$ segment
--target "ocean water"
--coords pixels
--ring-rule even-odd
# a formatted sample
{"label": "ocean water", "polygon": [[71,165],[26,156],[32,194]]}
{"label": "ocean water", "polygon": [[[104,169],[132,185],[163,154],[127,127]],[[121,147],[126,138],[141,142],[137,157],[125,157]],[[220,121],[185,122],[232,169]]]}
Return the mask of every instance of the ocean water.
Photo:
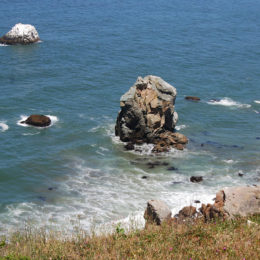
{"label": "ocean water", "polygon": [[[0,5],[1,19],[0,34],[5,34],[17,22],[34,24],[43,42],[29,46],[0,46],[0,230],[1,234],[21,228],[28,222],[38,226],[71,230],[79,224],[86,230],[119,221],[126,224],[135,221],[140,228],[144,222],[142,216],[148,199],[163,199],[176,214],[184,205],[194,205],[194,199],[205,203],[211,202],[217,190],[226,186],[258,184],[260,176],[260,18],[260,2],[251,0],[210,1],[204,0],[170,1],[162,0],[138,1],[94,0],[59,1],[55,0],[35,1],[1,0]],[[190,141],[185,151],[173,150],[167,154],[153,155],[149,145],[140,146],[140,152],[125,151],[123,145],[114,134],[114,127],[119,107],[119,98],[135,83],[137,76],[158,75],[177,88],[176,110],[179,115],[178,130],[189,137]],[[36,113],[50,115],[53,121],[50,127],[43,129],[22,126],[19,122],[25,117]],[[203,175],[203,183],[194,184],[189,181],[191,175]],[[185,95],[199,96],[202,100],[197,103],[184,100]],[[158,161],[163,165],[150,168],[149,163]],[[244,173],[243,177],[238,176],[239,172]],[[175,170],[167,169],[174,166]]]}

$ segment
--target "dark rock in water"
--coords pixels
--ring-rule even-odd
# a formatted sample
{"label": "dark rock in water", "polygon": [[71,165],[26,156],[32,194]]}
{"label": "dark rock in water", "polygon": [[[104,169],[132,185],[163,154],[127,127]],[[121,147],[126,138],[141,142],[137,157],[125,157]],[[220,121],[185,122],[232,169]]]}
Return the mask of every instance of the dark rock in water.
{"label": "dark rock in water", "polygon": [[183,182],[177,181],[173,181],[172,184],[181,184]]}
{"label": "dark rock in water", "polygon": [[201,147],[204,147],[204,144],[202,142]]}
{"label": "dark rock in water", "polygon": [[34,26],[28,24],[24,24],[18,23],[20,24],[17,24],[7,33],[2,37],[0,37],[0,43],[10,45],[14,45],[19,44],[26,45],[34,43],[39,41],[40,39],[37,31]]}
{"label": "dark rock in water", "polygon": [[199,182],[203,181],[203,176],[192,176],[190,179],[191,182]]}
{"label": "dark rock in water", "polygon": [[199,204],[197,203],[201,203],[200,200],[195,200],[194,203]]}
{"label": "dark rock in water", "polygon": [[134,148],[134,144],[129,142],[130,143],[128,143],[123,147],[127,150],[134,150],[135,146]]}
{"label": "dark rock in water", "polygon": [[134,85],[130,88],[128,92],[123,95],[120,100],[120,104],[121,110],[118,115],[115,130],[116,136],[119,136],[121,141],[126,142],[131,142],[134,144],[151,143],[155,145],[152,151],[156,153],[165,152],[169,151],[170,147],[174,147],[180,150],[183,149],[188,140],[185,136],[178,133],[174,133],[176,123],[178,119],[178,115],[175,111],[174,107],[176,95],[177,93],[175,88],[163,80],[159,77],[149,75],[144,78],[139,77]]}
{"label": "dark rock in water", "polygon": [[38,196],[37,198],[42,201],[46,201],[46,197],[42,196]]}
{"label": "dark rock in water", "polygon": [[175,171],[179,169],[177,168],[173,166],[166,169],[169,171]]}
{"label": "dark rock in water", "polygon": [[51,123],[51,119],[48,117],[44,115],[31,115],[31,116],[26,119],[26,120],[21,122],[21,123],[30,125],[40,127],[45,127],[50,125]]}
{"label": "dark rock in water", "polygon": [[260,140],[260,137],[256,137],[257,140]]}
{"label": "dark rock in water", "polygon": [[155,166],[159,166],[163,165],[166,166],[170,164],[166,162],[155,161],[153,162],[148,162],[147,165],[149,168],[155,168]]}
{"label": "dark rock in water", "polygon": [[186,96],[185,99],[187,100],[196,101],[200,101],[200,98],[199,97],[191,96]]}
{"label": "dark rock in water", "polygon": [[239,172],[238,175],[239,177],[243,177],[244,174],[241,172]]}
{"label": "dark rock in water", "polygon": [[168,166],[170,164],[167,162],[163,162],[162,165],[164,166]]}
{"label": "dark rock in water", "polygon": [[145,175],[140,178],[144,179],[148,179],[148,176],[145,176]]}

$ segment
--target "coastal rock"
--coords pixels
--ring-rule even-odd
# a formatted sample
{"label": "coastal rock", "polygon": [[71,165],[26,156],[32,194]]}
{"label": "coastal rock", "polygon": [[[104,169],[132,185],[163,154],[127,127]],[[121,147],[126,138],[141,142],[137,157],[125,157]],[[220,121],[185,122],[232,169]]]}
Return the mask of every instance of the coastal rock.
{"label": "coastal rock", "polygon": [[233,187],[225,188],[223,189],[224,197],[224,211],[228,214],[230,218],[232,218],[237,215],[242,216],[247,216],[253,214],[259,214],[260,212],[260,187],[259,185],[257,186],[251,186]]}
{"label": "coastal rock", "polygon": [[159,77],[149,75],[143,78],[139,77],[134,85],[130,88],[128,92],[123,95],[120,100],[120,104],[121,110],[118,115],[114,133],[121,138],[119,139],[124,142],[129,142],[141,144],[142,143],[151,143],[156,144],[152,152],[167,152],[171,146],[181,150],[188,141],[187,137],[179,133],[174,132],[176,123],[178,119],[178,115],[175,110],[174,106],[177,93],[176,89]]}
{"label": "coastal rock", "polygon": [[192,176],[191,178],[190,176],[190,181],[196,183],[194,182],[199,182],[203,181],[203,176]]}
{"label": "coastal rock", "polygon": [[260,186],[242,186],[240,187],[231,187],[225,188],[217,193],[214,204],[202,204],[202,207],[199,209],[204,216],[206,221],[219,217],[223,217],[224,219],[229,218],[233,218],[236,216],[242,216],[244,217],[253,214],[260,214]]}
{"label": "coastal rock", "polygon": [[162,201],[158,200],[151,200],[147,202],[147,206],[146,210],[144,214],[144,217],[146,221],[146,224],[151,224],[155,223],[158,225],[159,225],[164,221],[170,220],[171,218],[171,211],[167,205]]}
{"label": "coastal rock", "polygon": [[199,97],[191,96],[186,96],[185,99],[187,100],[196,101],[200,101],[200,98]]}
{"label": "coastal rock", "polygon": [[25,45],[31,44],[39,41],[40,40],[39,35],[35,27],[29,24],[24,24],[18,23],[7,33],[2,37],[0,39],[0,43],[10,45],[20,44]]}
{"label": "coastal rock", "polygon": [[26,119],[27,120],[21,122],[21,123],[30,125],[40,127],[45,127],[50,125],[51,123],[51,119],[48,117],[44,115],[32,115],[30,116]]}
{"label": "coastal rock", "polygon": [[195,216],[197,212],[196,208],[192,206],[187,206],[183,208],[179,211],[178,216],[178,218],[182,219],[195,217]]}

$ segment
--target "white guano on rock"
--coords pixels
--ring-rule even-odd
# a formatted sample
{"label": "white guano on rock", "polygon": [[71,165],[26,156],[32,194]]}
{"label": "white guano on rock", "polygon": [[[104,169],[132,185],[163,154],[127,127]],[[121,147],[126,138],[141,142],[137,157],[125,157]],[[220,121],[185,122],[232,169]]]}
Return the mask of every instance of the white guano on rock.
{"label": "white guano on rock", "polygon": [[27,24],[18,23],[7,33],[2,37],[0,39],[0,43],[5,44],[11,45],[20,44],[25,45],[34,43],[39,41],[40,39],[39,35],[37,31],[33,25]]}

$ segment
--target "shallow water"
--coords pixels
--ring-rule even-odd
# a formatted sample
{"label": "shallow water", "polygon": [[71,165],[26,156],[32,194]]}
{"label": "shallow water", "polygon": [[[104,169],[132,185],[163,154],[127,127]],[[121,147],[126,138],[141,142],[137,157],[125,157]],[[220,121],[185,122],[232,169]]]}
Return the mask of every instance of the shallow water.
{"label": "shallow water", "polygon": [[[211,202],[216,191],[221,187],[257,183],[260,177],[260,103],[259,71],[260,63],[260,33],[258,29],[260,4],[252,0],[220,1],[117,1],[108,0],[92,1],[77,0],[70,3],[66,1],[5,1],[0,1],[0,9],[5,16],[0,25],[0,34],[6,33],[16,22],[31,23],[37,28],[42,42],[29,46],[0,46],[0,141],[1,145],[0,164],[0,231],[13,230],[28,222],[49,227],[56,226],[70,230],[79,223],[87,229],[100,224],[124,219],[130,215],[142,216],[147,199],[156,198],[165,200],[175,213],[183,206],[191,204],[196,200]],[[141,152],[136,153],[125,151],[121,142],[114,135],[114,126],[118,111],[120,96],[127,91],[139,75],[144,76],[148,74],[158,75],[177,88],[176,109],[179,115],[178,129],[191,139],[186,149],[156,156],[151,154],[151,146],[140,146]],[[23,117],[36,113],[54,116],[53,126],[43,129],[22,126],[18,123]],[[198,184],[190,183],[188,178],[193,175],[204,175],[204,181]],[[187,94],[201,97],[201,102],[190,102],[183,99]],[[149,162],[159,161],[165,164],[149,169]],[[238,172],[244,172],[243,178],[238,176]],[[178,170],[166,170],[174,166]]]}

